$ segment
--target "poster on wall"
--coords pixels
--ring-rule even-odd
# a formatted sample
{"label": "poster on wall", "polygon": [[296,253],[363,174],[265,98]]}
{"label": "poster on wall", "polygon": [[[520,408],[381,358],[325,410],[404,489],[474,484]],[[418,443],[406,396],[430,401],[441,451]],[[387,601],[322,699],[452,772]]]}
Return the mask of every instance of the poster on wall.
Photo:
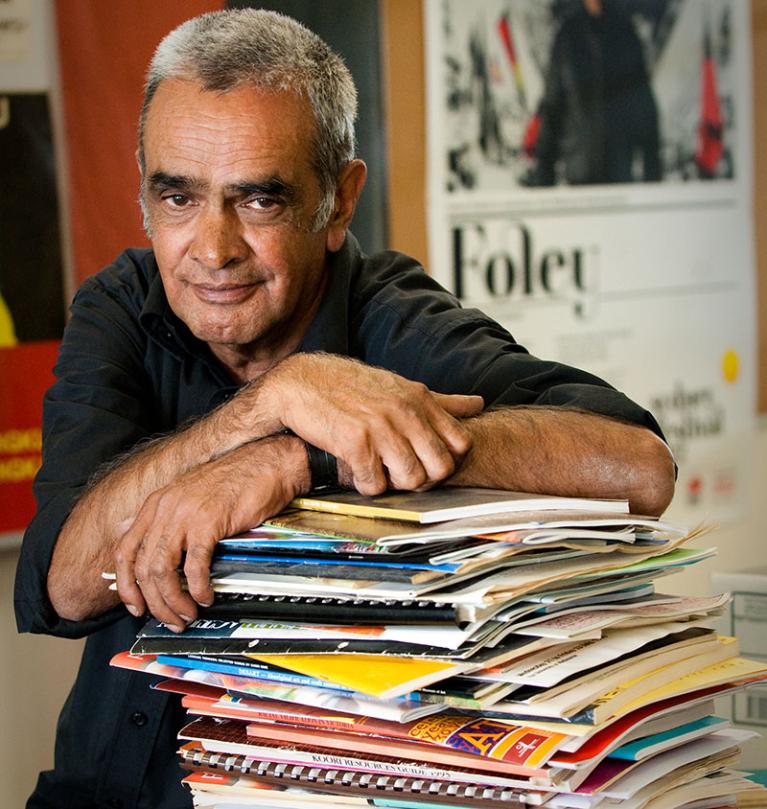
{"label": "poster on wall", "polygon": [[0,196],[0,376],[3,392],[0,408],[0,533],[22,531],[35,511],[31,485],[41,461],[41,406],[43,393],[53,380],[52,369],[64,324],[64,292],[58,202],[53,159],[53,142],[47,93],[0,93],[0,183],[4,191]]}
{"label": "poster on wall", "polygon": [[46,14],[51,8],[35,0],[10,0],[0,5],[0,210],[0,419],[0,548],[15,542],[35,511],[31,483],[40,465],[42,396],[53,380],[52,370],[64,324],[64,272],[50,95]]}
{"label": "poster on wall", "polygon": [[436,278],[469,305],[479,306],[499,321],[533,353],[590,369],[651,409],[659,419],[680,466],[677,494],[669,514],[682,521],[708,517],[727,522],[743,516],[747,501],[751,436],[754,427],[756,354],[751,213],[751,120],[749,3],[730,0],[425,0],[427,43],[430,268]]}

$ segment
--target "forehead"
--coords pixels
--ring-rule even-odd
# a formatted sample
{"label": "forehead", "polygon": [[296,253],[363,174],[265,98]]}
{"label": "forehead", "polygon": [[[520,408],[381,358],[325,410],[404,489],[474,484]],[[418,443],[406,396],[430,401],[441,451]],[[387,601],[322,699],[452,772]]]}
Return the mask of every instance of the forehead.
{"label": "forehead", "polygon": [[150,104],[144,130],[144,149],[147,174],[159,170],[206,176],[210,179],[219,174],[229,178],[247,173],[279,170],[282,175],[294,175],[308,169],[315,128],[311,107],[305,99],[295,93],[263,90],[247,83],[225,92],[207,91],[197,82],[179,79],[167,79],[161,82]]}

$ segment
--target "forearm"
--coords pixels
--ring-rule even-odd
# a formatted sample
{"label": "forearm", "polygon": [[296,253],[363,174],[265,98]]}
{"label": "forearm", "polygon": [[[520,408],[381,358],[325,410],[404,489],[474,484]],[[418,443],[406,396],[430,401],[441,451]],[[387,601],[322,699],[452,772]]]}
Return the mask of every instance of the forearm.
{"label": "forearm", "polygon": [[[277,435],[246,444],[181,476],[172,483],[150,495],[129,530],[121,537],[115,558],[118,590],[121,599],[135,616],[147,609],[159,620],[179,630],[197,615],[197,604],[209,605],[214,600],[209,578],[211,560],[216,545],[220,539],[257,525],[286,507],[296,495],[308,491],[311,484],[305,443],[295,435]],[[182,591],[178,570],[182,565],[189,592]]]}
{"label": "forearm", "polygon": [[659,515],[668,506],[674,491],[674,462],[666,445],[650,429],[594,414],[567,409],[519,407],[493,410],[465,422],[472,438],[472,448],[458,472],[448,481],[450,485],[480,486],[538,493],[588,497],[627,498],[633,513]]}
{"label": "forearm", "polygon": [[253,386],[242,395],[181,431],[138,447],[99,479],[80,499],[62,528],[55,546],[47,579],[48,593],[55,610],[61,617],[75,619],[99,614],[119,602],[117,595],[105,587],[101,572],[114,569],[115,550],[119,540],[149,496],[187,472],[273,431],[275,422],[261,415],[256,404],[256,392]]}

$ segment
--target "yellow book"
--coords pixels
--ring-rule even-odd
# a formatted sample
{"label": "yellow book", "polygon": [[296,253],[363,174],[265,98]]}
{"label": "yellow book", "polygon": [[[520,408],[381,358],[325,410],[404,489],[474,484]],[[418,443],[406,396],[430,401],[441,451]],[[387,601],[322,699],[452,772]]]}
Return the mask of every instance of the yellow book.
{"label": "yellow book", "polygon": [[484,515],[560,510],[595,511],[620,515],[628,515],[628,504],[626,500],[593,499],[524,493],[473,487],[443,487],[421,492],[390,491],[375,497],[364,496],[355,491],[345,491],[322,495],[298,497],[291,502],[290,507],[315,511],[336,513],[360,517],[391,519],[424,524]]}
{"label": "yellow book", "polygon": [[618,715],[623,715],[633,710],[664,699],[681,695],[697,690],[730,683],[747,684],[751,680],[767,680],[767,666],[762,662],[739,657],[733,657],[672,680],[665,685],[645,694],[640,698],[624,706]]}
{"label": "yellow book", "polygon": [[295,655],[264,655],[248,654],[252,659],[310,676],[339,686],[370,695],[380,699],[392,699],[460,673],[468,667],[465,663],[429,659],[367,654],[340,654]]}

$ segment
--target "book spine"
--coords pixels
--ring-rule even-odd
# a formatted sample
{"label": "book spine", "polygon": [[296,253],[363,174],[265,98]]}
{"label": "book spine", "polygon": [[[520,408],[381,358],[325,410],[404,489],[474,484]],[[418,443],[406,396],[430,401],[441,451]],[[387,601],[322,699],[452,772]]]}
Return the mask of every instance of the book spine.
{"label": "book spine", "polygon": [[320,688],[342,694],[353,694],[352,690],[339,687],[329,688],[327,683],[316,678],[295,673],[274,671],[266,669],[196,659],[159,655],[156,662],[192,669],[203,670],[267,681]]}
{"label": "book spine", "polygon": [[292,501],[291,506],[307,510],[324,512],[337,513],[353,516],[369,518],[382,518],[419,523],[421,515],[417,512],[408,510],[360,505],[308,498],[299,497]]}
{"label": "book spine", "polygon": [[329,762],[323,762],[324,766],[270,761],[239,754],[217,753],[213,751],[187,751],[181,750],[182,760],[188,765],[251,775],[257,778],[269,778],[295,782],[296,786],[315,788],[323,784],[342,786],[347,789],[359,788],[370,789],[370,793],[395,791],[402,799],[408,795],[427,795],[434,798],[451,796],[469,800],[500,801],[508,805],[515,805],[525,793],[524,789],[461,782],[429,775],[419,776],[368,773],[345,768],[337,770],[328,767]]}

